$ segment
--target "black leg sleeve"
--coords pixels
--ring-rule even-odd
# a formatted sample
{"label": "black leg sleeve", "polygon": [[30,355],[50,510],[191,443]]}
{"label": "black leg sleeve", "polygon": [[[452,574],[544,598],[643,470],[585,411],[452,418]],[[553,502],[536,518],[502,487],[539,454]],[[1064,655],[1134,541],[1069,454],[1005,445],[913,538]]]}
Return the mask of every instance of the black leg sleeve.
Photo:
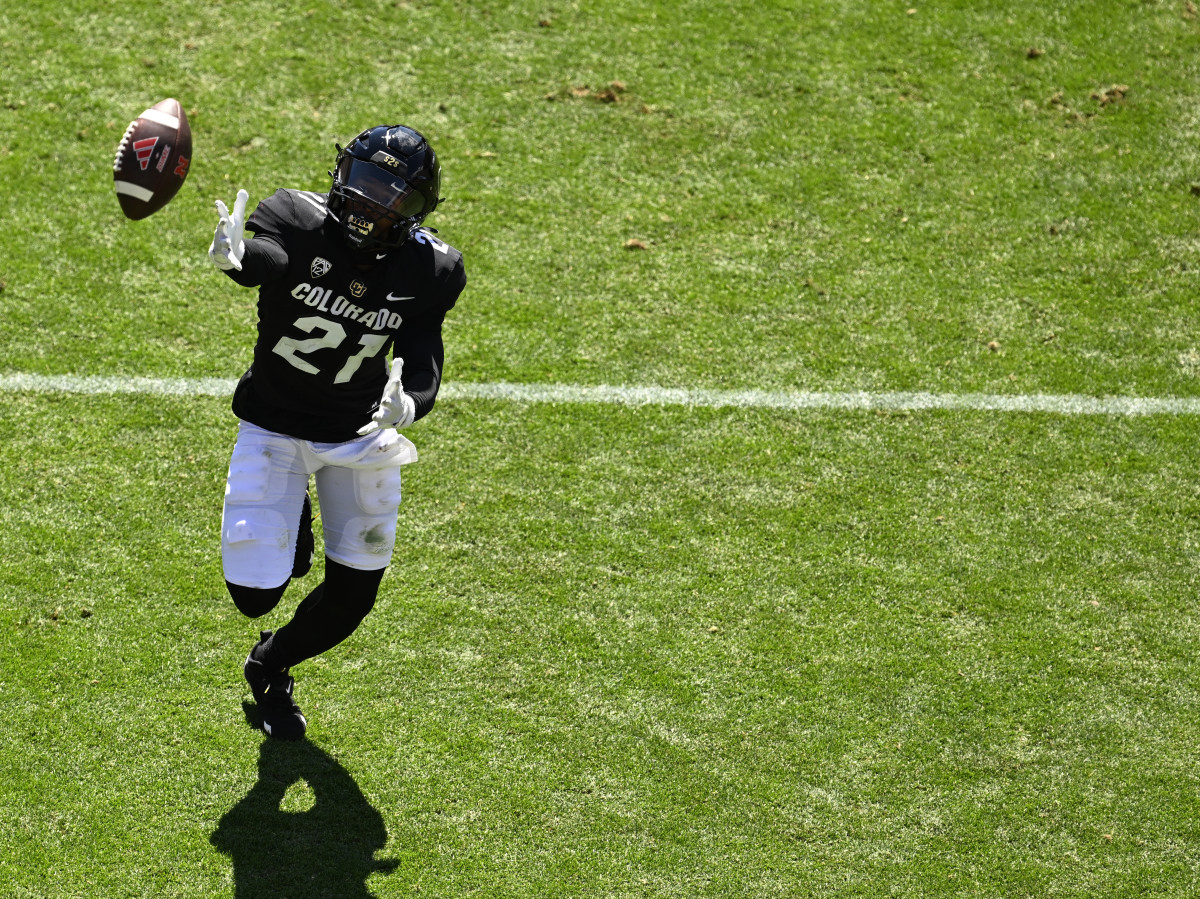
{"label": "black leg sleeve", "polygon": [[257,657],[270,670],[289,668],[307,659],[317,656],[342,642],[351,635],[373,607],[385,569],[366,571],[351,568],[326,558],[324,580],[300,603],[291,621],[282,627],[260,648]]}
{"label": "black leg sleeve", "polygon": [[249,587],[226,581],[228,591],[235,605],[242,614],[251,618],[256,618],[266,614],[275,608],[284,594],[288,583],[272,589],[264,589]]}

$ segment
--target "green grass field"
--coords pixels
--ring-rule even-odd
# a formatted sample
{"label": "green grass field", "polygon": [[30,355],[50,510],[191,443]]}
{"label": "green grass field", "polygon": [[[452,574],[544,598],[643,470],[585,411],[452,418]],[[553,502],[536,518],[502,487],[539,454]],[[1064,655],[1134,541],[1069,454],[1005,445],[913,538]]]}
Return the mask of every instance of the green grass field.
{"label": "green grass field", "polygon": [[[1200,11],[1184,0],[927,4],[893,0],[503,4],[392,0],[177,4],[31,0],[0,9],[0,186],[6,199],[0,263],[0,897],[339,897],[1192,897],[1200,893],[1200,454],[1196,415],[1079,414],[1080,397],[1200,398]],[[185,387],[242,373],[253,345],[254,298],[208,266],[215,201],[246,187],[255,203],[280,186],[326,190],[336,141],[393,120],[422,129],[443,157],[445,203],[428,222],[466,255],[470,284],[447,324],[446,398],[409,432],[422,458],[407,470],[399,547],[376,609],[350,641],[294,670],[310,739],[279,745],[252,728],[240,665],[257,632],[226,597],[219,557],[220,500],[236,423],[224,397]],[[193,169],[174,203],[142,223],[123,220],[111,188],[112,154],[130,118],[167,95],[181,99],[195,132]],[[922,392],[942,399],[926,410],[689,405],[668,390],[824,394]],[[1061,398],[1059,413],[956,407],[965,395]],[[184,391],[85,392],[83,377],[170,379]],[[529,401],[468,387],[597,388],[582,401]],[[607,386],[648,389],[648,404],[589,402]],[[262,625],[281,625],[319,568]]]}

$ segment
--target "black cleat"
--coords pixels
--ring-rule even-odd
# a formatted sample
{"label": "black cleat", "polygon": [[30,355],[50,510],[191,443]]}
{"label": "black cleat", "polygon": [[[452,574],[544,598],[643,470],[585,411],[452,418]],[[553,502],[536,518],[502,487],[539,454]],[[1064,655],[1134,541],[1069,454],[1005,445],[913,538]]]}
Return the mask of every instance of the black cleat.
{"label": "black cleat", "polygon": [[286,669],[274,672],[267,671],[262,663],[254,658],[255,650],[269,639],[273,632],[265,631],[260,633],[260,640],[248,656],[244,665],[244,675],[251,689],[259,711],[262,729],[267,735],[284,740],[298,740],[304,738],[307,723],[293,697],[294,680]]}
{"label": "black cleat", "polygon": [[306,491],[300,520],[291,578],[300,578],[307,574],[311,568],[315,557],[315,543],[313,531],[313,518],[310,494]]}

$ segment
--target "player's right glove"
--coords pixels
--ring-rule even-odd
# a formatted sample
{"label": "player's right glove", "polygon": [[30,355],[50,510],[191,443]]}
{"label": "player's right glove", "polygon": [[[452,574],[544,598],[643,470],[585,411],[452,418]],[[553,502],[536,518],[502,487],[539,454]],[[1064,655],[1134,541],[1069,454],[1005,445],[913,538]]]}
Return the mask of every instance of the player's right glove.
{"label": "player's right glove", "polygon": [[369,422],[358,430],[358,434],[365,435],[384,428],[402,428],[412,424],[415,419],[416,408],[414,400],[404,392],[401,377],[403,365],[403,358],[395,357],[392,362],[389,378],[377,409]]}
{"label": "player's right glove", "polygon": [[209,251],[209,258],[218,269],[225,271],[232,269],[242,270],[241,262],[245,249],[243,232],[248,194],[246,190],[238,190],[236,197],[232,216],[223,201],[218,200],[214,203],[220,218]]}

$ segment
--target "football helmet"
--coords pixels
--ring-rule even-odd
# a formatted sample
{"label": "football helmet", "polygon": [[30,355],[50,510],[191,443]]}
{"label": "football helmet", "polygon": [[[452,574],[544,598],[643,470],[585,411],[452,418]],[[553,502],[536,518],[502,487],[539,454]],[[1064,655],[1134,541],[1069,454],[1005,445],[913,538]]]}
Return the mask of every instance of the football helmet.
{"label": "football helmet", "polygon": [[346,246],[355,251],[385,251],[402,246],[440,202],[440,165],[432,148],[420,133],[403,125],[380,125],[363,131],[344,148],[339,145],[328,203],[329,210],[338,220]]}

